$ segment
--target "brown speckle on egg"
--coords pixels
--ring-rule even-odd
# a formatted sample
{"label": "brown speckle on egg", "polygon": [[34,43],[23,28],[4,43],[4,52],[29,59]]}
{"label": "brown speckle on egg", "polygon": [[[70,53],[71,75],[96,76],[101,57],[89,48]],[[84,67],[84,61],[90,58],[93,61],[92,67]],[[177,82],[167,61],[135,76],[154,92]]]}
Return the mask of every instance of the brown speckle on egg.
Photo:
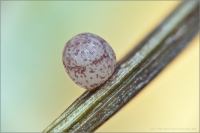
{"label": "brown speckle on egg", "polygon": [[90,33],[83,33],[75,36],[67,42],[64,48],[63,54],[62,60],[63,58],[63,64],[66,70],[66,71],[72,80],[78,85],[88,90],[94,89],[103,83],[111,76],[114,71],[116,63],[116,57],[114,52],[110,46],[105,40],[98,36]]}

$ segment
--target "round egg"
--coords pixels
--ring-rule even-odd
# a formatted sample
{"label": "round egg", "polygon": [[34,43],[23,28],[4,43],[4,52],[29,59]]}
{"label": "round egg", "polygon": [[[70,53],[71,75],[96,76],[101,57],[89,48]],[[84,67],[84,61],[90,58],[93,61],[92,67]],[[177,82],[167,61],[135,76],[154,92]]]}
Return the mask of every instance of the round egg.
{"label": "round egg", "polygon": [[112,48],[111,47],[105,40],[98,36],[94,34],[90,33],[83,33],[75,36],[67,42],[64,48],[62,58],[64,67],[65,67],[67,73],[72,80],[79,86],[88,90],[94,89],[103,83],[111,76],[115,69],[116,63],[116,56]]}

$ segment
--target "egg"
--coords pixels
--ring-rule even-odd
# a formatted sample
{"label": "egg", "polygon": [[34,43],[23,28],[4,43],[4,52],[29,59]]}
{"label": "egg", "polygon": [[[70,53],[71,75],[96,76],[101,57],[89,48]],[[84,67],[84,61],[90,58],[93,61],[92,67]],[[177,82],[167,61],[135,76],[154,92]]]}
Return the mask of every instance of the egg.
{"label": "egg", "polygon": [[111,47],[105,40],[98,36],[94,34],[90,33],[83,33],[75,36],[68,41],[65,46],[63,51],[62,58],[64,67],[66,71],[69,76],[76,84],[85,89],[90,90],[94,89],[102,84],[111,76],[115,69],[116,65],[116,56],[112,48]]}

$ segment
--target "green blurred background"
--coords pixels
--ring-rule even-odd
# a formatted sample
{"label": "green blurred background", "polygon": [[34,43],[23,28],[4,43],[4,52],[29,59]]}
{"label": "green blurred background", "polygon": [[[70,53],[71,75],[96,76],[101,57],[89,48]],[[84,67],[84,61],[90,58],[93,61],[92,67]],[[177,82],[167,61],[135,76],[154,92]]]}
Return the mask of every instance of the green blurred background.
{"label": "green blurred background", "polygon": [[[55,119],[77,98],[82,94],[85,90],[75,85],[67,75],[62,64],[62,51],[65,44],[70,38],[77,34],[84,32],[90,32],[98,35],[105,39],[112,47],[116,53],[118,61],[168,15],[181,1],[86,1],[82,2],[78,1],[42,1],[44,2],[34,1],[30,2],[26,1],[2,1],[1,4],[1,132],[40,132],[50,124]],[[160,74],[142,91],[121,110],[105,124],[96,131],[101,132],[114,132],[118,131],[135,132],[164,132],[168,131],[179,132],[195,132],[199,131],[199,47],[199,40],[198,35],[187,48]],[[173,129],[162,129],[164,128],[175,128]]]}

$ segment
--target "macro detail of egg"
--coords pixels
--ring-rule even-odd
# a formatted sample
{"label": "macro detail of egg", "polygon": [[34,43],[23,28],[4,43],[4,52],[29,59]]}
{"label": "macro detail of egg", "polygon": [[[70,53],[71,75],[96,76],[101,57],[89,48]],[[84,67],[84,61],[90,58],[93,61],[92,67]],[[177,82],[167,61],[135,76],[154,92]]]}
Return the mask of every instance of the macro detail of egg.
{"label": "macro detail of egg", "polygon": [[106,41],[100,37],[94,34],[88,33],[83,33],[75,36],[67,42],[64,48],[63,53],[63,57],[62,57],[64,68],[65,66],[66,71],[72,80],[78,85],[88,90],[94,89],[95,88],[103,83],[111,76],[115,69],[116,63],[116,57],[114,51]]}

